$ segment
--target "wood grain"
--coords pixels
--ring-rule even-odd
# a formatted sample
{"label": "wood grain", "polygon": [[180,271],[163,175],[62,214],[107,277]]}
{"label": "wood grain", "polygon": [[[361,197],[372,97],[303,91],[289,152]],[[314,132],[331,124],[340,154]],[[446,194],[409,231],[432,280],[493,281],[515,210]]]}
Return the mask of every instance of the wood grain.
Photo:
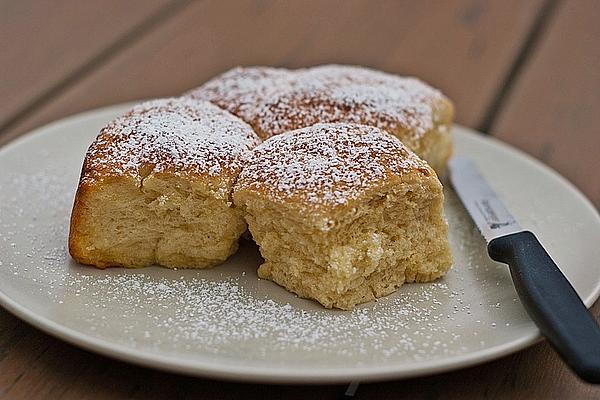
{"label": "wood grain", "polygon": [[598,42],[600,35],[600,2],[593,0],[564,1],[559,7],[544,38],[531,56],[531,60],[516,81],[513,88],[491,129],[494,135],[533,155],[554,168],[581,189],[596,205],[600,208],[600,155],[600,46]]}
{"label": "wood grain", "polygon": [[[112,60],[64,91],[30,117],[0,136],[0,144],[34,127],[66,115],[108,104],[142,98],[176,95],[203,82],[213,75],[236,65],[264,64],[296,67],[329,62],[364,64],[399,73],[417,75],[443,89],[457,104],[459,121],[468,125],[477,125],[507,72],[542,4],[541,0],[526,2],[457,0],[445,2],[380,1],[377,6],[365,1],[337,1],[280,2],[243,0],[235,3],[215,1],[197,2]],[[477,90],[465,90],[466,85]]]}
{"label": "wood grain", "polygon": [[[201,82],[216,73],[237,64],[273,64],[293,67],[328,62],[367,64],[394,72],[415,74],[444,89],[457,103],[460,122],[478,127],[496,97],[503,82],[516,78],[492,123],[492,133],[549,163],[575,182],[599,204],[600,182],[597,178],[599,139],[596,130],[600,100],[600,47],[593,45],[599,37],[598,2],[581,0],[560,3],[529,54],[518,77],[508,76],[545,2],[457,0],[453,1],[391,2],[332,1],[286,2],[254,1],[228,2],[206,1],[191,4],[129,43],[116,49],[107,60],[73,76],[80,66],[131,28],[125,16],[137,3],[112,1],[45,4],[30,1],[0,4],[1,67],[9,72],[10,82],[0,81],[0,123],[28,109],[11,128],[0,132],[0,144],[44,123],[78,111],[127,100],[176,94]],[[180,376],[125,364],[82,350],[48,336],[0,309],[0,397],[14,399],[86,399],[241,398],[336,399],[344,390],[344,386],[271,386],[224,382]],[[410,399],[599,399],[600,389],[577,380],[545,342],[517,354],[473,368],[430,377],[392,382],[362,384],[355,398]],[[44,102],[31,106],[32,100],[70,78]],[[13,37],[26,38],[27,50],[14,44]],[[115,20],[117,25],[105,30],[107,17]],[[29,66],[18,72],[6,67]],[[35,27],[35,33],[26,32],[26,26]],[[600,305],[596,304],[594,314],[600,316]],[[154,0],[156,8],[167,1]]]}
{"label": "wood grain", "polygon": [[24,0],[0,2],[0,52],[1,56],[0,71],[0,126],[6,124],[12,116],[21,112],[50,90],[79,69],[89,60],[117,41],[141,23],[168,5],[170,0],[137,0],[125,2],[114,0],[84,2],[75,0],[51,1]]}

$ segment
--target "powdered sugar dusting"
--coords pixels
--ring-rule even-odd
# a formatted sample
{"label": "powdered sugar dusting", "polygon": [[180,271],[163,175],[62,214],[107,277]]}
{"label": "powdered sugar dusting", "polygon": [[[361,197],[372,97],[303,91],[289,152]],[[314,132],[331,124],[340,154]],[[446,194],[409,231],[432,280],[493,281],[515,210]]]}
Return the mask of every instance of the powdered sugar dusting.
{"label": "powdered sugar dusting", "polygon": [[366,190],[379,184],[390,176],[400,176],[415,169],[426,175],[433,174],[430,168],[396,138],[375,127],[352,124],[319,124],[270,138],[255,149],[248,163],[242,171],[235,190],[255,190],[267,195],[273,200],[282,201],[292,198],[299,199],[304,203],[320,206],[334,206],[344,204],[359,197]]}
{"label": "powdered sugar dusting", "polygon": [[[76,175],[71,171],[63,176],[51,174],[11,175],[1,183],[0,244],[3,282],[17,288],[28,287],[18,293],[39,299],[44,308],[51,307],[58,322],[88,335],[150,353],[175,354],[182,360],[216,357],[221,363],[232,359],[255,365],[289,365],[291,359],[297,368],[311,368],[324,361],[341,366],[380,365],[399,360],[418,362],[462,354],[488,346],[489,332],[519,321],[503,319],[506,308],[520,307],[513,297],[495,296],[475,302],[465,292],[465,287],[476,285],[478,293],[511,284],[507,269],[493,264],[473,241],[477,234],[476,228],[452,232],[451,241],[458,263],[443,280],[434,283],[405,285],[395,294],[349,311],[326,310],[311,301],[300,299],[271,282],[258,279],[255,271],[261,260],[253,245],[243,244],[239,253],[222,266],[208,270],[168,270],[160,268],[99,270],[77,264],[70,259],[66,247],[69,212]],[[451,226],[464,226],[468,220],[452,194],[449,217]],[[52,214],[45,208],[33,205],[50,203],[54,205]]]}
{"label": "powdered sugar dusting", "polygon": [[[258,368],[315,376],[337,370],[352,372],[359,368],[386,368],[390,371],[419,369],[438,361],[451,362],[450,357],[471,355],[482,350],[491,352],[536,331],[517,300],[507,267],[488,260],[484,242],[452,191],[446,191],[446,214],[449,220],[449,236],[456,264],[443,279],[432,284],[406,284],[392,295],[349,311],[326,310],[314,302],[298,298],[271,282],[258,279],[255,270],[261,261],[255,247],[242,245],[240,251],[225,264],[209,270],[171,270],[155,267],[136,270],[113,269],[101,270],[80,265],[71,260],[66,249],[69,218],[81,162],[86,149],[100,127],[114,116],[104,113],[60,124],[16,147],[0,151],[0,254],[0,289],[4,295],[27,309],[33,315],[41,316],[84,337],[99,340],[106,346],[119,345],[134,350],[139,357],[169,357],[171,362],[221,370],[233,365],[246,367],[248,372]],[[555,222],[544,218],[544,210],[532,209],[531,220],[546,226]]]}
{"label": "powdered sugar dusting", "polygon": [[[460,335],[449,332],[446,327],[436,324],[448,318],[436,308],[437,292],[454,297],[445,283],[434,283],[413,293],[401,295],[389,302],[368,309],[362,308],[345,313],[298,309],[290,304],[257,297],[245,289],[239,278],[229,278],[218,282],[195,277],[187,277],[179,279],[152,278],[144,274],[113,273],[100,278],[82,274],[61,286],[87,298],[90,314],[85,318],[99,330],[105,330],[115,321],[103,319],[105,305],[94,301],[94,297],[103,298],[105,303],[125,302],[126,307],[120,307],[119,319],[147,318],[155,328],[144,330],[144,338],[151,339],[168,340],[189,349],[201,349],[205,352],[219,354],[237,354],[239,350],[232,346],[246,347],[245,343],[268,342],[269,353],[278,353],[322,350],[322,354],[331,354],[347,357],[361,355],[368,359],[373,349],[390,356],[396,353],[414,353],[414,358],[418,360],[434,350],[449,354],[456,352],[451,348],[459,345]],[[450,342],[438,343],[439,347],[419,344],[418,336],[429,337],[437,333],[447,334]],[[400,338],[392,346],[383,344],[398,333]],[[346,333],[352,330],[358,332],[358,336],[350,337]],[[131,326],[124,332],[129,333],[136,328]],[[408,332],[409,324],[413,329]]]}
{"label": "powdered sugar dusting", "polygon": [[291,70],[260,67],[238,68],[231,70],[189,93],[193,97],[208,100],[234,113],[252,125],[263,138],[317,123],[336,122],[358,123],[375,126],[394,132],[410,145],[434,126],[437,107],[448,107],[447,99],[438,91],[415,78],[397,76],[362,67],[331,65],[326,65],[307,69]]}
{"label": "powdered sugar dusting", "polygon": [[262,102],[275,96],[277,92],[288,86],[293,84],[290,70],[266,67],[259,67],[243,68],[237,67],[213,79],[202,86],[187,93],[192,97],[210,101],[238,116],[249,123],[254,120]]}
{"label": "powdered sugar dusting", "polygon": [[179,172],[187,171],[215,176],[224,173],[237,173],[250,150],[260,142],[251,127],[236,117],[207,102],[185,98],[170,98],[150,101],[137,105],[130,111],[107,125],[89,149],[84,170],[83,181],[101,179],[107,175],[119,175],[128,174],[135,177],[140,176],[140,169],[148,169],[147,173],[154,171],[162,172],[166,171]]}

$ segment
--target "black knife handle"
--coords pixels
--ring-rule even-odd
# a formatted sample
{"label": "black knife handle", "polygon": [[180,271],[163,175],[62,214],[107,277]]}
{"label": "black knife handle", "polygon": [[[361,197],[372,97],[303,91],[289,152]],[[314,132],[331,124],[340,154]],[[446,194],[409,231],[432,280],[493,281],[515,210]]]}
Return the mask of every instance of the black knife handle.
{"label": "black knife handle", "polygon": [[493,239],[488,246],[489,255],[494,260],[508,264],[516,290],[527,312],[564,360],[577,374],[580,378],[592,383],[600,383],[600,328],[571,285],[545,250],[534,234],[528,231],[524,231]]}

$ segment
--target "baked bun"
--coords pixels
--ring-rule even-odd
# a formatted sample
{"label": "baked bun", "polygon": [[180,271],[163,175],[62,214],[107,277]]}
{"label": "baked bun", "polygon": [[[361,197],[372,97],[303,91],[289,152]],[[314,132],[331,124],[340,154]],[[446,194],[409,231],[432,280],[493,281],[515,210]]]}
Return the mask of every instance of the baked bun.
{"label": "baked bun", "polygon": [[292,70],[261,67],[235,68],[215,78],[187,94],[192,97],[210,101],[240,117],[251,125],[262,139],[315,124],[336,122],[355,123],[378,127],[397,137],[408,147],[425,160],[440,174],[444,172],[447,161],[452,151],[452,142],[450,132],[453,116],[453,106],[449,99],[436,90],[415,78],[397,76],[362,67],[333,65],[327,65],[304,69]]}
{"label": "baked bun", "polygon": [[238,118],[210,103],[189,98],[171,98],[142,103],[104,127],[87,152],[72,213],[69,240],[69,252],[78,262],[103,268],[110,266],[139,267],[157,264],[169,267],[209,267],[222,262],[237,249],[238,238],[247,228],[239,210],[233,207],[231,196],[232,187],[247,156],[260,141],[250,126]]}
{"label": "baked bun", "polygon": [[338,123],[316,125],[272,137],[257,147],[240,174],[233,193],[235,204],[242,209],[252,235],[265,261],[257,270],[260,277],[271,280],[302,297],[314,299],[326,307],[349,309],[358,304],[392,293],[405,282],[432,280],[445,274],[452,262],[447,236],[447,226],[443,214],[443,196],[442,187],[433,169],[394,137],[375,127],[353,124]]}

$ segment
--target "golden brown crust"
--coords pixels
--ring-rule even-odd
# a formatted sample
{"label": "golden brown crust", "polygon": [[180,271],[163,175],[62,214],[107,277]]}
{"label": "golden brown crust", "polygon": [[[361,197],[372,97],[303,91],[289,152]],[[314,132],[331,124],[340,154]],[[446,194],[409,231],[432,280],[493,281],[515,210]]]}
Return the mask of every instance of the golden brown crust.
{"label": "golden brown crust", "polygon": [[235,177],[239,172],[243,158],[247,156],[250,149],[259,144],[260,140],[249,126],[239,119],[208,102],[184,98],[171,98],[150,101],[139,104],[122,116],[114,120],[104,127],[87,152],[82,172],[80,185],[99,180],[105,180],[126,175],[138,179],[154,172],[176,172],[182,174]]}
{"label": "golden brown crust", "polygon": [[[176,212],[180,208],[192,208],[191,215],[165,217],[171,220],[176,217],[189,224],[196,214],[191,204],[192,196],[201,196],[192,201],[202,201],[207,196],[222,205],[220,209],[230,209],[231,229],[237,232],[244,223],[231,206],[231,189],[244,161],[260,140],[250,126],[231,114],[207,102],[186,98],[171,98],[151,101],[138,105],[103,128],[87,152],[84,162],[71,216],[69,239],[69,252],[78,262],[103,268],[109,266],[141,266],[153,263],[153,254],[137,259],[109,255],[111,245],[104,240],[112,234],[106,231],[112,217],[111,211],[124,213],[120,218],[127,218],[126,203],[135,202],[137,209],[153,206],[160,214],[150,210],[146,211],[148,218],[160,220],[165,213]],[[152,221],[146,221],[155,233],[142,240],[143,246],[157,246],[164,235],[159,227],[151,226]],[[170,195],[159,192],[165,188],[174,191],[171,197],[181,199],[181,203],[171,208],[164,204]],[[163,181],[163,188],[146,190],[145,181]],[[193,254],[194,263],[214,265],[210,258],[202,261],[202,254]],[[114,232],[114,244],[132,239],[125,232],[120,237]],[[185,182],[187,194],[175,193],[184,189],[168,186],[181,184],[177,182]],[[167,262],[173,264],[179,256],[175,253]],[[237,238],[226,237],[227,241],[237,242]],[[98,221],[99,214],[109,221]],[[120,226],[118,220],[110,229]],[[221,253],[227,253],[226,242]],[[155,207],[151,202],[159,202]],[[227,235],[235,235],[227,230]]]}
{"label": "golden brown crust", "polygon": [[[71,218],[69,249],[76,261],[101,267],[148,265],[158,259],[155,254],[145,255],[141,261],[104,260],[90,254],[90,249],[96,250],[94,237],[87,228],[95,223],[93,208],[105,201],[104,188],[125,186],[128,195],[144,188],[144,182],[164,173],[203,185],[201,192],[222,202],[229,216],[221,219],[231,221],[233,236],[238,234],[244,223],[231,206],[231,190],[251,149],[263,139],[278,135],[287,137],[270,139],[261,148],[267,150],[255,164],[260,167],[254,173],[251,166],[241,177],[237,187],[239,192],[255,190],[275,201],[285,198],[287,205],[330,211],[339,206],[349,207],[364,200],[360,194],[371,193],[382,180],[407,179],[416,174],[435,177],[430,167],[409,151],[397,139],[385,134],[383,130],[402,140],[406,146],[425,159],[439,173],[443,170],[452,148],[449,129],[453,116],[453,104],[439,92],[414,78],[403,78],[364,68],[333,65],[292,71],[283,69],[257,67],[229,71],[182,98],[165,99],[142,103],[104,128],[89,150],[85,160]],[[269,158],[269,153],[277,154],[277,149],[268,147],[273,143],[286,149],[281,154],[288,155],[305,151],[299,136],[333,135],[335,144],[338,139],[354,145],[348,153],[342,145],[334,155],[322,152],[334,150],[317,140],[306,156],[311,159],[295,166],[288,159],[276,160]],[[335,161],[338,173],[332,182],[319,175],[319,162],[325,162],[329,169]],[[163,195],[145,193],[146,204],[160,202]],[[246,123],[204,100],[208,100],[242,118]],[[172,256],[166,263],[179,264]],[[276,176],[277,184],[267,180]],[[205,265],[215,265],[214,258]],[[203,259],[196,254],[195,262]],[[150,242],[163,240],[153,237]],[[273,168],[280,168],[273,176]]]}
{"label": "golden brown crust", "polygon": [[[447,154],[451,153],[451,140],[441,140],[439,144],[430,139],[449,133],[454,113],[452,102],[438,91],[414,78],[405,78],[361,67],[329,65],[305,69],[293,70],[258,67],[238,68],[228,71],[187,94],[192,97],[210,101],[230,111],[251,124],[261,138],[266,139],[274,135],[320,123],[355,123],[373,126],[383,129],[402,140],[404,144],[421,156],[437,151]],[[435,154],[431,154],[436,162],[443,162],[446,157]]]}
{"label": "golden brown crust", "polygon": [[452,263],[447,240],[447,228],[443,216],[443,192],[441,184],[430,166],[405,147],[399,139],[376,127],[354,124],[318,124],[272,137],[256,148],[240,175],[233,192],[235,204],[243,211],[250,230],[265,260],[258,270],[259,277],[273,281],[302,297],[314,299],[329,308],[351,309],[357,304],[390,294],[405,282],[432,280],[443,275]]}
{"label": "golden brown crust", "polygon": [[234,191],[234,198],[238,192],[253,192],[258,196],[269,199],[274,202],[303,209],[308,213],[326,213],[340,206],[346,207],[360,200],[365,193],[369,193],[379,187],[383,181],[393,181],[410,174],[418,174],[424,176],[436,176],[431,167],[403,145],[398,139],[375,127],[362,125],[337,123],[338,124],[318,124],[272,137],[254,149],[251,157],[239,176]]}
{"label": "golden brown crust", "polygon": [[83,219],[84,209],[84,200],[89,189],[80,184],[77,190],[71,215],[68,242],[69,254],[78,262],[84,264],[91,264],[91,260],[86,257],[86,253],[83,248],[83,244],[81,238],[81,233],[79,227],[84,223]]}

